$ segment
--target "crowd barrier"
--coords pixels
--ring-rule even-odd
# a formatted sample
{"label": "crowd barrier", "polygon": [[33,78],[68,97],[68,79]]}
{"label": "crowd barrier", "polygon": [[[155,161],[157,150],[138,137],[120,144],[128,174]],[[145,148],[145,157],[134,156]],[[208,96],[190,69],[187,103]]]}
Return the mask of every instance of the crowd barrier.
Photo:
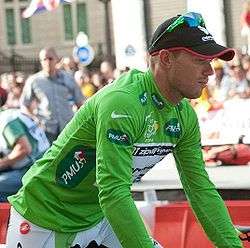
{"label": "crowd barrier", "polygon": [[[154,228],[152,231],[154,238],[160,242],[166,248],[170,247],[179,248],[212,248],[214,247],[211,243],[207,238],[204,232],[201,227],[197,222],[192,211],[187,202],[179,202],[181,203],[168,204],[164,205],[156,206],[155,211],[155,219]],[[225,201],[227,206],[234,225],[250,226],[250,201]],[[244,240],[244,248],[250,248],[250,243]]]}
{"label": "crowd barrier", "polygon": [[6,240],[6,234],[8,223],[9,218],[10,206],[8,203],[0,203],[0,244],[5,244]]}

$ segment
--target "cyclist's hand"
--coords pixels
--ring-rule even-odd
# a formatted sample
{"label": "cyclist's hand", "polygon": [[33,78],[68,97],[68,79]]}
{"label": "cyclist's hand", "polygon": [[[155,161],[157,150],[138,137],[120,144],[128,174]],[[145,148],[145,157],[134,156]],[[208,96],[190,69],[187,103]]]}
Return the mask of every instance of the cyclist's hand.
{"label": "cyclist's hand", "polygon": [[154,248],[165,248],[159,244],[156,240],[152,239],[153,245],[154,243]]}

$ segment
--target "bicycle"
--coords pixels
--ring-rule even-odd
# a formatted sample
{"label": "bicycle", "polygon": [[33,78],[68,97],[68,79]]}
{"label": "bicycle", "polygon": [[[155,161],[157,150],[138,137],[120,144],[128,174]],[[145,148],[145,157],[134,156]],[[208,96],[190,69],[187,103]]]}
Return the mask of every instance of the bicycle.
{"label": "bicycle", "polygon": [[250,226],[247,226],[235,225],[235,228],[238,230],[240,239],[243,241],[247,241],[250,242]]}

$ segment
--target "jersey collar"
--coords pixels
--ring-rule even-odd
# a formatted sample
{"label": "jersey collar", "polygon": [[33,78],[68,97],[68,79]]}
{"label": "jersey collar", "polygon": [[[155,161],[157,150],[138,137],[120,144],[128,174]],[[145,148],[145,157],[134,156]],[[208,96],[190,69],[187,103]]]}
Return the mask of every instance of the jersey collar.
{"label": "jersey collar", "polygon": [[151,97],[153,102],[159,110],[166,108],[169,110],[173,109],[176,105],[175,105],[166,99],[161,93],[155,81],[154,76],[151,70],[149,68],[145,73],[147,81],[150,83],[151,87]]}

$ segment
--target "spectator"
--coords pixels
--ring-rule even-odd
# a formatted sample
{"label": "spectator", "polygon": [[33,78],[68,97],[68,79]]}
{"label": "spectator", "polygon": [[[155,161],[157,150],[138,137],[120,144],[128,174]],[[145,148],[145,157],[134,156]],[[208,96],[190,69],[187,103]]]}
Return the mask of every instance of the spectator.
{"label": "spectator", "polygon": [[245,98],[249,97],[249,89],[248,82],[246,78],[246,73],[243,68],[241,64],[237,64],[239,65],[234,65],[231,67],[232,71],[232,81],[231,86],[229,90],[228,94],[230,98]]}
{"label": "spectator", "polygon": [[[43,130],[38,127],[33,120],[29,117],[21,113],[20,110],[14,109],[1,110],[1,108],[0,117],[1,121],[0,126],[0,201],[7,201],[7,196],[17,192],[21,185],[21,179],[24,174],[29,168],[32,163],[42,155],[49,146],[49,144]],[[4,105],[7,99],[7,92],[0,87],[0,108]]]}
{"label": "spectator", "polygon": [[100,71],[104,79],[105,83],[106,84],[107,84],[113,81],[114,79],[114,69],[112,65],[109,61],[103,61],[100,66]]}
{"label": "spectator", "polygon": [[8,93],[10,90],[10,84],[9,82],[13,80],[13,74],[11,73],[5,73],[1,74],[1,83],[0,87],[7,91]]}
{"label": "spectator", "polygon": [[211,102],[210,104],[209,100],[211,96],[207,86],[202,91],[202,93],[200,97],[196,99],[191,99],[190,102],[191,104],[194,108],[198,116],[201,117],[204,115],[206,115],[209,110],[211,109]]}
{"label": "spectator", "polygon": [[96,91],[97,90],[95,86],[92,84],[91,79],[90,73],[86,70],[84,71],[83,69],[75,72],[74,77],[76,82],[80,88],[83,95],[87,98],[88,98],[93,95]]}
{"label": "spectator", "polygon": [[214,71],[214,75],[210,77],[208,84],[208,88],[210,95],[209,101],[211,104],[213,109],[217,109],[221,107],[222,107],[223,103],[228,97],[228,93],[232,83],[231,78],[228,74],[226,74],[223,62],[219,60],[213,60],[212,64]]}
{"label": "spectator", "polygon": [[249,55],[245,55],[242,59],[241,62],[242,66],[246,73],[246,77],[249,83],[250,81],[250,57]]}
{"label": "spectator", "polygon": [[[25,84],[21,98],[21,105],[25,112],[37,118],[39,122],[44,129],[48,138],[51,143],[56,139],[60,132],[72,117],[74,113],[71,105],[76,105],[78,109],[82,104],[84,99],[78,86],[71,75],[65,71],[56,69],[56,65],[58,61],[58,56],[53,48],[45,48],[40,51],[39,58],[41,63],[42,69],[41,71],[29,77]],[[34,108],[34,100],[36,104]]]}
{"label": "spectator", "polygon": [[247,46],[247,52],[249,56],[250,54],[250,21],[250,2],[249,0],[245,0],[243,4],[243,9],[240,17],[241,27],[241,34],[242,36],[247,38],[247,43],[246,48]]}
{"label": "spectator", "polygon": [[104,82],[104,78],[102,76],[99,72],[94,72],[91,77],[91,80],[94,86],[96,87],[97,91],[101,89],[105,84]]}
{"label": "spectator", "polygon": [[20,99],[23,89],[25,82],[25,77],[23,73],[19,72],[12,74],[12,77],[9,77],[9,92],[7,101],[5,105],[6,108],[20,108]]}
{"label": "spectator", "polygon": [[77,65],[73,58],[71,57],[63,57],[60,61],[57,66],[60,67],[57,69],[61,69],[67,72],[72,75],[74,75],[74,74],[77,69]]}

